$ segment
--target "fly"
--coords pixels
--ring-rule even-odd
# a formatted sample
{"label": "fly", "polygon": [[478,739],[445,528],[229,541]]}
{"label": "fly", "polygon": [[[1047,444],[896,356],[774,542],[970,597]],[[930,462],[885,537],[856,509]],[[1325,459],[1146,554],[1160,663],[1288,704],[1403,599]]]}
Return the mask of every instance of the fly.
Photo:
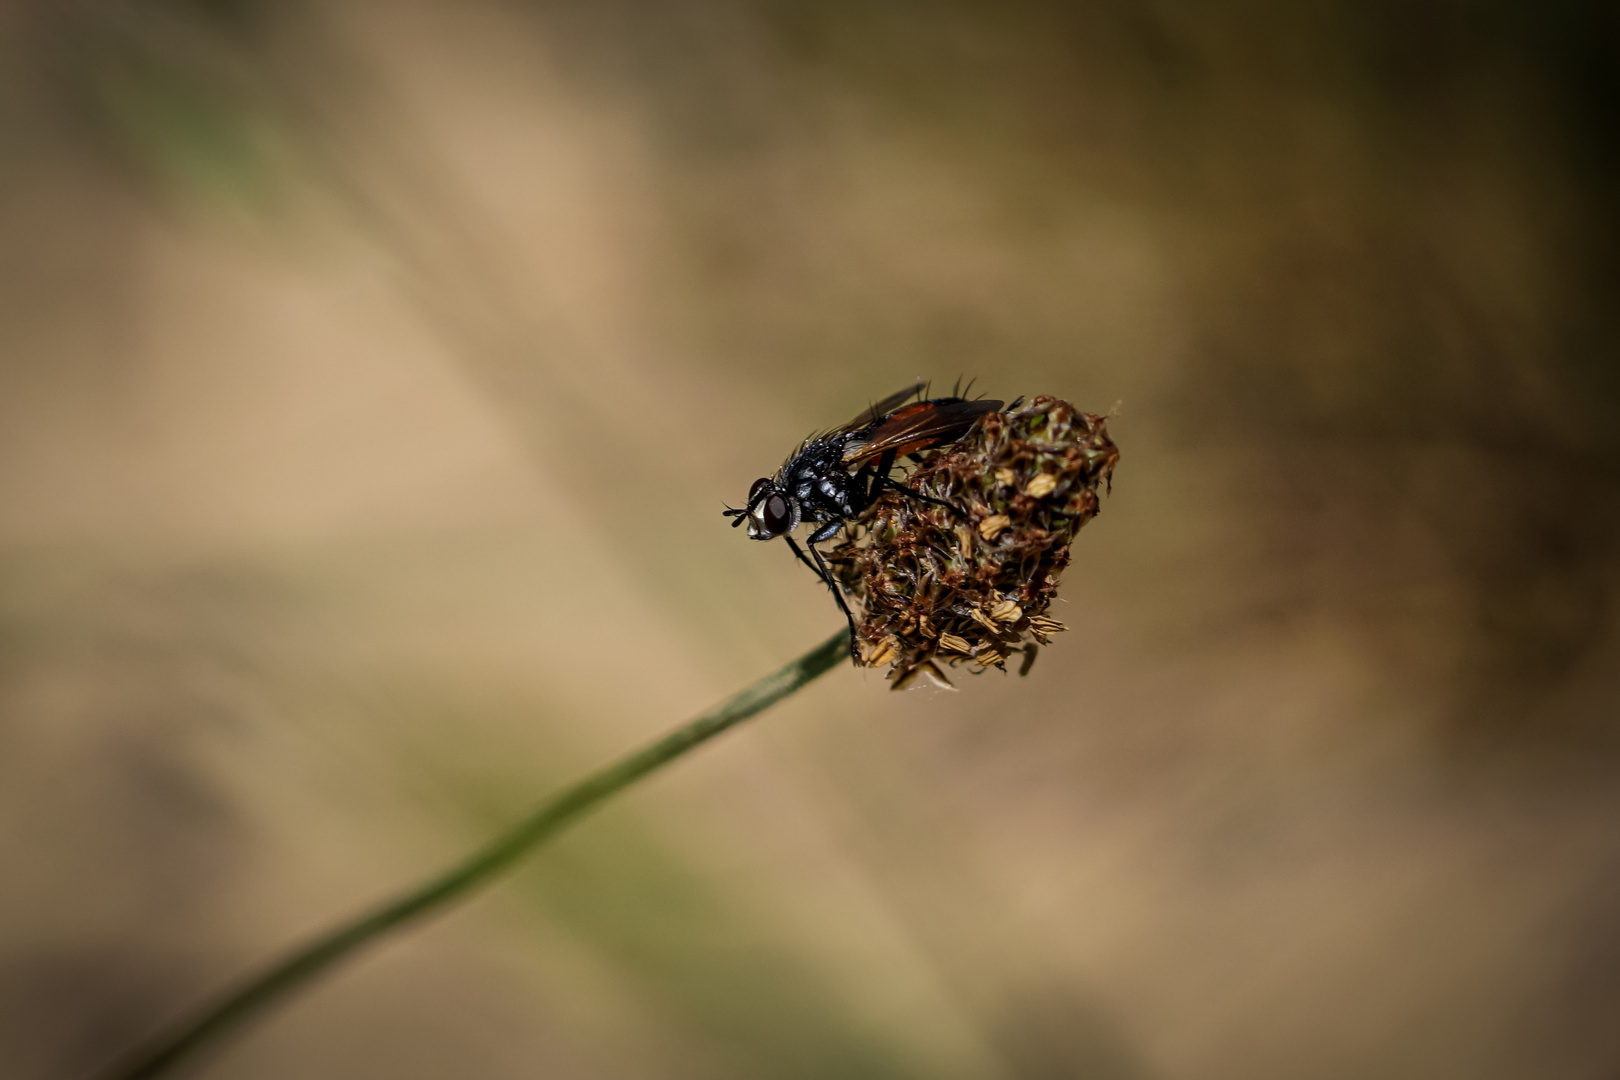
{"label": "fly", "polygon": [[[750,538],[765,541],[782,535],[798,560],[809,566],[832,592],[850,627],[852,657],[859,661],[854,618],[817,545],[835,537],[843,527],[859,518],[886,490],[962,513],[957,507],[925,495],[895,480],[891,474],[898,460],[954,443],[968,433],[981,416],[1001,409],[1001,400],[971,400],[957,396],[923,399],[927,384],[920,382],[874,404],[846,425],[805,440],[773,476],[759,478],[751,487],[745,508],[724,510],[734,527],[747,523]],[[802,523],[813,528],[806,540],[809,556],[791,535]]]}

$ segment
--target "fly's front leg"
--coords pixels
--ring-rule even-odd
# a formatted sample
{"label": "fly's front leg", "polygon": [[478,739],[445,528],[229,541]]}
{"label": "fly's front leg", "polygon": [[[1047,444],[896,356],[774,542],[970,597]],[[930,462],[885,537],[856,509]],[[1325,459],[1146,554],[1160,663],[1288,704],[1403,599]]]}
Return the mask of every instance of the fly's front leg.
{"label": "fly's front leg", "polygon": [[845,522],[841,520],[835,520],[825,524],[808,538],[807,543],[814,552],[814,545],[833,538],[843,527]]}
{"label": "fly's front leg", "polygon": [[784,534],[784,538],[797,559],[809,567],[831,589],[833,584],[824,571],[807,557],[791,535]]}
{"label": "fly's front leg", "polygon": [[[845,615],[848,624],[850,637],[850,653],[853,664],[859,666],[861,662],[856,625],[852,612],[845,599],[841,588],[836,585],[820,551],[815,545],[815,536],[808,541],[810,552],[819,566],[823,578],[831,587],[840,608]],[[841,523],[830,523],[834,534]],[[817,536],[826,530],[818,530]]]}
{"label": "fly's front leg", "polygon": [[815,544],[836,534],[842,522],[830,522],[811,536],[808,541],[810,553],[815,558],[813,563],[790,535],[783,535],[796,556],[808,565],[832,592],[841,611],[845,614],[850,633],[850,647],[852,660],[859,665],[859,655],[854,617],[841,591]]}

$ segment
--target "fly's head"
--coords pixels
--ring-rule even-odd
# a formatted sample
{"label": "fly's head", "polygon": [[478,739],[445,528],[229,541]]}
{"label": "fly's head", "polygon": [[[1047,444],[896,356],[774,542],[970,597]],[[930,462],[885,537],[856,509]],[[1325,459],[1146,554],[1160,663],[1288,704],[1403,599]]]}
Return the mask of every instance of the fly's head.
{"label": "fly's head", "polygon": [[747,522],[750,539],[769,540],[783,534],[792,532],[800,523],[801,511],[798,501],[773,478],[763,476],[751,486],[746,509],[725,509],[724,515],[732,518],[733,528]]}

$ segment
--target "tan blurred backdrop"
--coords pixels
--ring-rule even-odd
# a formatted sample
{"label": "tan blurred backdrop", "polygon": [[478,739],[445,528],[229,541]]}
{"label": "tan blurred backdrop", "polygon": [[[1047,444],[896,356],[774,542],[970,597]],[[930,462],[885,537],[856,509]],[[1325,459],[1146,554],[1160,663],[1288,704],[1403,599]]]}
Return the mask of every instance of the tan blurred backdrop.
{"label": "tan blurred backdrop", "polygon": [[778,545],[750,544],[719,516],[802,437],[919,376],[1120,409],[1115,493],[1079,542],[1058,615],[1070,626],[1027,677],[962,677],[958,692],[889,693],[880,675],[842,670],[594,818],[476,903],[365,956],[228,1047],[205,1075],[245,1078],[1594,1078],[1620,1073],[1620,804],[1614,614],[1620,402],[1616,349],[1617,24],[1612,5],[1575,3],[1007,3],[685,0],[672,2],[15,0],[0,11],[0,1076],[75,1079],[292,941],[434,869],[523,812],[541,794],[804,651],[840,625],[825,591]]}

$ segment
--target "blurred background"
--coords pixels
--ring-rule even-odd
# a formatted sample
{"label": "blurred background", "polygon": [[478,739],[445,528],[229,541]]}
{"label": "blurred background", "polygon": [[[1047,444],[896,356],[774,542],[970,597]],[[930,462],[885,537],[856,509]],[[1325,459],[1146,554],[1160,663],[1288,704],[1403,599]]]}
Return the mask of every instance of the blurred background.
{"label": "blurred background", "polygon": [[1113,496],[1080,538],[1056,614],[1070,626],[1025,678],[961,674],[957,690],[891,694],[880,673],[841,670],[582,825],[477,902],[366,955],[228,1047],[205,1075],[239,1078],[1028,1078],[1563,1077],[1620,1076],[1620,682],[1614,619],[1620,496],[1619,18],[1612,3],[1429,0],[1301,3],[569,0],[87,0],[0,6],[0,1075],[76,1079],[290,943],[439,867],[520,815],[551,787],[663,730],[821,641],[841,623],[822,587],[779,545],[751,544],[719,516],[802,438],[917,378],[974,377],[989,396],[1050,393],[1104,413],[1123,451]]}

